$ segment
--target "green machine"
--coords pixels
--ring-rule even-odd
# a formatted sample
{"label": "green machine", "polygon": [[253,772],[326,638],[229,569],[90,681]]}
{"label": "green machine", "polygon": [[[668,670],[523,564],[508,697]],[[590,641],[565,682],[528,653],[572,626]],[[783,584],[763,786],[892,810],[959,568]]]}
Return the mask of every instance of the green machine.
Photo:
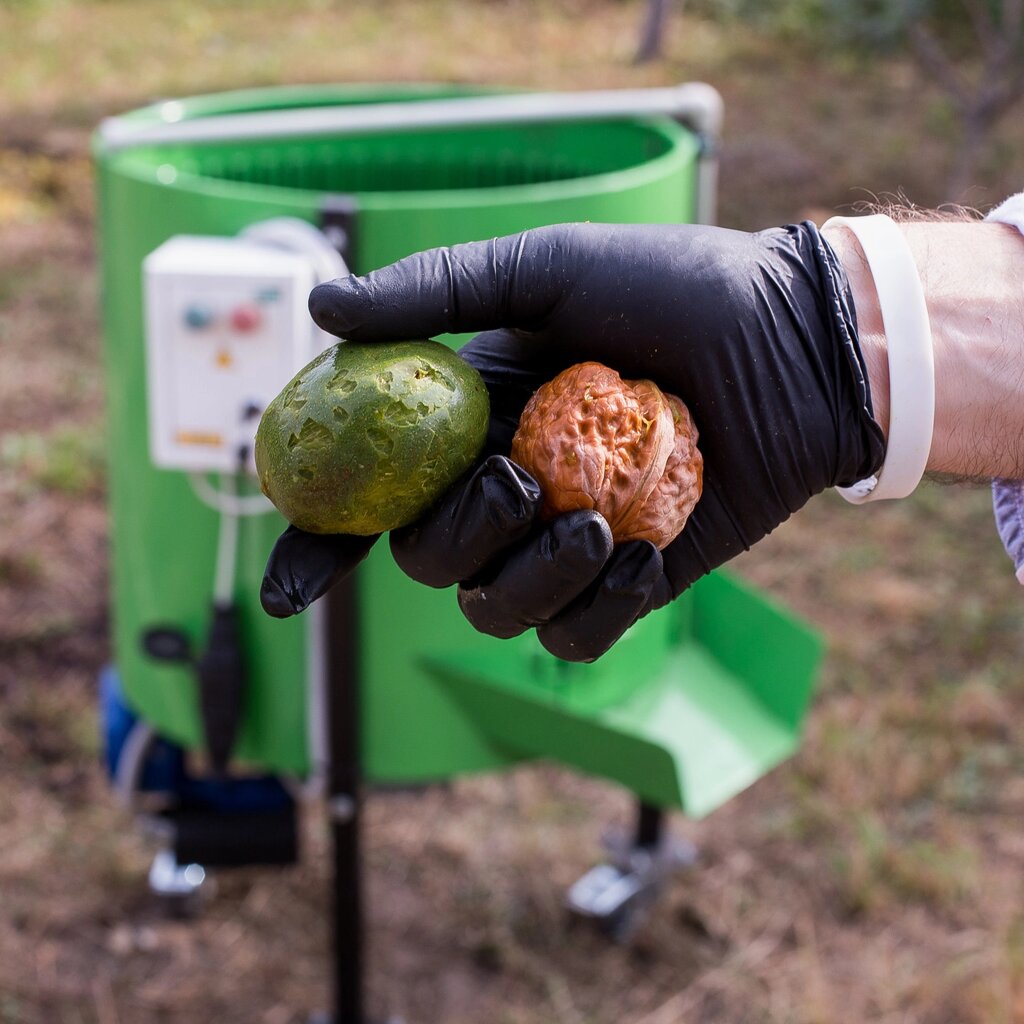
{"label": "green machine", "polygon": [[[284,523],[256,492],[248,470],[252,436],[263,404],[327,341],[303,315],[309,286],[347,271],[363,273],[418,250],[565,221],[672,222],[712,221],[720,99],[710,86],[691,83],[672,88],[572,94],[479,94],[442,87],[310,87],[247,91],[166,102],[104,122],[96,137],[111,464],[114,674],[125,712],[171,748],[216,752],[238,764],[326,793],[353,858],[358,782],[413,785],[544,756],[622,784],[638,795],[642,837],[650,846],[658,807],[705,815],[795,750],[821,650],[816,636],[784,611],[721,572],[708,577],[672,606],[645,619],[593,666],[559,663],[529,635],[502,642],[475,633],[462,618],[452,594],[415,586],[395,568],[383,543],[331,601],[294,620],[271,620],[258,605],[265,558]],[[111,767],[127,786],[145,787],[138,743],[132,767]],[[350,979],[335,1019],[362,1020]],[[604,899],[593,880],[575,895],[584,912]],[[358,905],[339,888],[338,915],[358,919]]]}

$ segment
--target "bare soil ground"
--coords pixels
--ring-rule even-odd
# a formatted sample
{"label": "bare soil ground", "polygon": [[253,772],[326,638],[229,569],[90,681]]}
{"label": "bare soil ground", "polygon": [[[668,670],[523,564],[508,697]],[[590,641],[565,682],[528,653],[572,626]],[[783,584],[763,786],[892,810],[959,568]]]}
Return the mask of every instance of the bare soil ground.
{"label": "bare soil ground", "polygon": [[[252,84],[306,80],[433,79],[576,87],[710,80],[722,89],[729,109],[722,182],[722,223],[753,229],[901,188],[918,204],[937,204],[955,136],[944,101],[898,58],[866,67],[731,25],[677,18],[665,59],[640,69],[629,66],[641,5],[606,0],[326,3],[23,2],[0,6],[0,1024],[291,1024],[327,1001],[326,852],[322,815],[309,809],[302,865],[286,870],[224,873],[208,910],[195,922],[168,920],[145,892],[151,848],[112,799],[98,763],[94,678],[108,656],[103,412],[88,135],[97,118],[156,97]],[[559,903],[564,888],[594,862],[603,828],[629,818],[630,798],[614,787],[543,764],[412,794],[371,794],[367,841],[373,1005],[417,1024],[669,1024],[761,1022],[776,1024],[1012,1024],[1024,1021],[1024,604],[993,530],[986,489],[924,487],[912,500],[882,509],[850,509],[830,495],[817,500],[734,567],[824,630],[830,650],[801,755],[703,822],[672,821],[702,849],[701,866],[678,879],[638,936],[622,947],[567,924]],[[990,148],[976,202],[993,203],[1021,183],[1021,136],[1008,124]]]}

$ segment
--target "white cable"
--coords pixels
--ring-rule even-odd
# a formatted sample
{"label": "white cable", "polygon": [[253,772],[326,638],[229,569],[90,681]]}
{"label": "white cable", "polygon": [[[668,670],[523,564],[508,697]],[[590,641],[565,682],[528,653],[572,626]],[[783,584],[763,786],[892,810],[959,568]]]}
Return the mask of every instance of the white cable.
{"label": "white cable", "polygon": [[[304,780],[284,778],[284,783],[294,798],[304,800],[320,799],[327,793],[327,773],[330,755],[327,728],[326,700],[327,674],[324,659],[326,622],[323,607],[316,605],[304,612],[307,618],[307,690],[306,713],[309,770]],[[318,283],[349,275],[350,271],[332,242],[317,228],[305,221],[296,218],[280,217],[258,223],[243,231],[242,237],[292,252],[302,252],[310,258]],[[315,349],[323,349],[337,341],[335,337],[311,324]]]}
{"label": "white cable", "polygon": [[260,515],[274,511],[274,505],[262,494],[241,495],[225,493],[214,488],[202,473],[189,473],[188,479],[197,498],[204,504],[216,511],[242,517]]}
{"label": "white cable", "polygon": [[[235,511],[221,510],[220,515],[214,589],[214,599],[217,604],[223,606],[233,603],[235,585],[240,515]],[[237,481],[233,474],[221,474],[221,494],[227,498],[237,498]]]}
{"label": "white cable", "polygon": [[903,498],[912,493],[922,478],[930,452],[934,423],[935,390],[933,344],[927,307],[913,255],[903,234],[889,216],[879,214],[856,218],[835,217],[822,227],[845,226],[859,241],[875,284],[887,344],[889,371],[889,423],[888,440],[883,465],[877,474],[848,487],[836,488],[846,500],[858,505],[873,500]]}
{"label": "white cable", "polygon": [[[330,754],[330,739],[328,727],[327,690],[327,668],[324,658],[318,654],[310,656],[307,707],[309,758],[310,768],[305,787],[305,792],[315,798],[326,794]],[[326,648],[327,626],[326,606],[324,602],[317,602],[304,613],[308,616],[307,629],[307,650],[311,652],[323,652]]]}
{"label": "white cable", "polygon": [[290,252],[300,252],[309,257],[313,264],[318,283],[349,275],[349,271],[341,256],[322,231],[306,221],[291,217],[278,217],[259,222],[243,230],[240,237]]}
{"label": "white cable", "polygon": [[123,806],[130,809],[134,807],[136,795],[140,787],[146,759],[156,738],[156,733],[152,726],[140,719],[134,723],[121,746],[113,776],[113,790]]}
{"label": "white cable", "polygon": [[[306,221],[291,217],[277,217],[256,223],[240,232],[240,237],[293,253],[301,253],[310,259],[317,283],[322,283],[349,275],[350,271],[337,249],[322,231]],[[311,352],[317,353],[336,343],[338,339],[326,332],[310,321],[312,344]]]}

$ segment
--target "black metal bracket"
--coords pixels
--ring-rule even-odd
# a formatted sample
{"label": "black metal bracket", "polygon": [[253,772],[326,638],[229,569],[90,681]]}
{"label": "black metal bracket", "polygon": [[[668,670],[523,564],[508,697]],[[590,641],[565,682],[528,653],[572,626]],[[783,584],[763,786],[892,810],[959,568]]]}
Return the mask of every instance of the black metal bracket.
{"label": "black metal bracket", "polygon": [[320,227],[324,234],[341,256],[349,270],[354,272],[358,241],[357,234],[358,204],[353,196],[342,194],[326,196],[320,207]]}
{"label": "black metal bracket", "polygon": [[242,648],[237,608],[234,604],[215,601],[212,607],[206,645],[198,655],[193,653],[190,640],[185,632],[177,626],[158,624],[143,630],[140,639],[142,651],[153,660],[184,665],[192,669],[197,682],[202,725],[206,747],[213,773],[217,776],[224,777],[241,723],[246,685],[246,668]]}
{"label": "black metal bracket", "polygon": [[610,859],[588,871],[570,887],[566,897],[566,904],[570,912],[581,918],[592,921],[613,940],[623,942],[630,938],[658,898],[672,875],[679,869],[691,867],[697,862],[697,849],[690,843],[672,836],[665,827],[665,813],[663,809],[641,801],[637,805],[637,818],[633,833],[611,833],[603,841]]}

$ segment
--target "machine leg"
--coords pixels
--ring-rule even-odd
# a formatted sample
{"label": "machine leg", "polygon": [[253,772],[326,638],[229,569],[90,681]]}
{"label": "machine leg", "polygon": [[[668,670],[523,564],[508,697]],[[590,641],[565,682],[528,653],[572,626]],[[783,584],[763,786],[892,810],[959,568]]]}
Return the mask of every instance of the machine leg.
{"label": "machine leg", "polygon": [[364,1009],[362,890],[360,847],[360,716],[356,580],[351,576],[334,587],[328,595],[326,657],[328,735],[329,739],[328,812],[332,851],[332,879],[331,922],[332,1016],[322,1019],[333,1024],[365,1024]]}
{"label": "machine leg", "polygon": [[664,812],[662,808],[647,803],[642,801],[638,801],[635,840],[635,846],[642,848],[656,848],[662,839],[664,822]]}
{"label": "machine leg", "polygon": [[[328,736],[329,740],[328,811],[332,850],[331,953],[332,987],[332,1013],[312,1018],[311,1024],[371,1024],[365,1010],[363,890],[360,829],[361,811],[360,682],[358,656],[359,633],[356,573],[337,585],[328,593],[326,659]],[[387,1024],[401,1024],[393,1019]]]}
{"label": "machine leg", "polygon": [[156,855],[149,871],[148,882],[151,893],[158,898],[169,913],[176,917],[191,917],[198,913],[206,888],[209,883],[205,868],[197,863],[180,864],[171,849],[161,849]]}
{"label": "machine leg", "polygon": [[593,921],[615,941],[624,941],[630,937],[655,902],[671,876],[677,869],[694,866],[698,854],[693,845],[670,835],[664,827],[664,810],[640,801],[637,810],[636,824],[632,834],[614,834],[606,836],[604,844],[609,856],[608,861],[591,869],[572,886],[567,895],[567,906],[576,916]]}
{"label": "machine leg", "polygon": [[363,1005],[363,938],[362,899],[358,800],[343,794],[335,794],[330,798],[328,806],[332,849],[331,952],[332,1013],[313,1014],[308,1024],[366,1024]]}
{"label": "machine leg", "polygon": [[363,990],[364,986],[362,892],[358,796],[335,794],[330,799],[329,810],[332,845],[333,892],[332,899],[332,956],[334,1024],[365,1024]]}

